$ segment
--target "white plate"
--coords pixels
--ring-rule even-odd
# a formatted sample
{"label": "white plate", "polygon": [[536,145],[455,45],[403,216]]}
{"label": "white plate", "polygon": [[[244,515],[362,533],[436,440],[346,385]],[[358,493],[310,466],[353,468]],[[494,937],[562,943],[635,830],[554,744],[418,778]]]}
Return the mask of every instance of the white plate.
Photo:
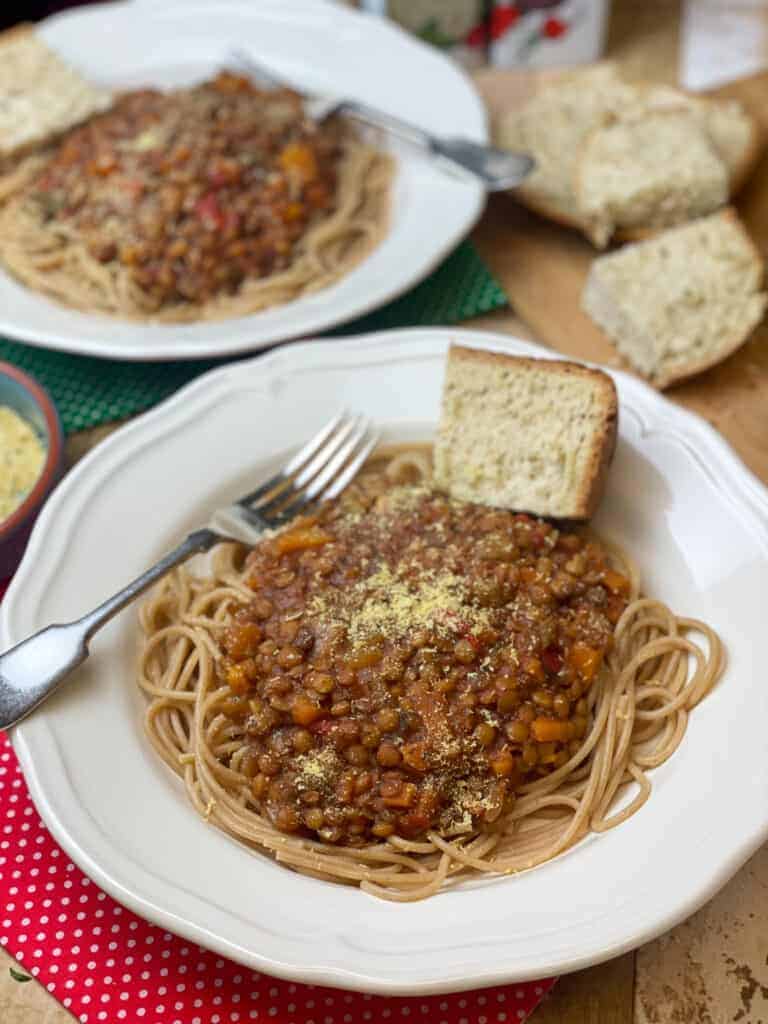
{"label": "white plate", "polygon": [[[387,904],[359,892],[293,874],[202,823],[143,737],[133,670],[137,639],[136,614],[126,612],[95,640],[92,659],[67,687],[14,731],[13,739],[41,816],[73,859],[117,899],[160,925],[243,963],[284,977],[392,994],[424,993],[548,976],[612,957],[670,928],[712,895],[768,835],[768,690],[764,680],[765,588],[768,577],[768,495],[706,423],[672,405],[636,379],[616,373],[621,401],[620,442],[597,526],[638,556],[646,588],[680,612],[705,618],[723,634],[731,660],[720,686],[693,712],[683,745],[653,776],[653,798],[626,824],[525,875],[468,884],[418,904]],[[526,343],[478,332],[419,328],[338,342],[301,344],[203,376],[160,407],[116,433],[77,466],[48,502],[2,609],[3,642],[17,641],[45,624],[79,615],[144,568],[222,501],[236,496],[341,406],[364,409],[385,426],[387,440],[431,437],[437,415],[446,343],[451,340],[520,353],[546,354]]]}
{"label": "white plate", "polygon": [[[38,29],[44,40],[92,81],[115,87],[186,85],[211,74],[234,46],[241,47],[288,77],[313,89],[359,98],[438,133],[462,135],[477,141],[487,140],[484,108],[468,77],[453,62],[383,19],[317,0],[257,0],[192,0],[183,4],[117,3],[70,11],[44,21]],[[470,230],[482,210],[485,193],[472,179],[455,177],[411,149],[397,148],[391,228],[386,238],[359,266],[331,287],[279,307],[248,316],[211,323],[175,324],[137,323],[71,310],[21,286],[0,269],[0,334],[56,349],[114,358],[151,360],[229,355],[330,328],[384,304],[425,277]]]}

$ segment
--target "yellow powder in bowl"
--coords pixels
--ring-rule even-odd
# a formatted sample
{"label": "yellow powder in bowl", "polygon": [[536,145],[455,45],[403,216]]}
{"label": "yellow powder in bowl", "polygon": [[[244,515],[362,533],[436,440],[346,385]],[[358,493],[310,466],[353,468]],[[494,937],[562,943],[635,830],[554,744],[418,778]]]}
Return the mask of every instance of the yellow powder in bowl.
{"label": "yellow powder in bowl", "polygon": [[11,515],[22,503],[34,486],[44,466],[46,455],[44,444],[29,423],[8,406],[0,406],[0,523]]}

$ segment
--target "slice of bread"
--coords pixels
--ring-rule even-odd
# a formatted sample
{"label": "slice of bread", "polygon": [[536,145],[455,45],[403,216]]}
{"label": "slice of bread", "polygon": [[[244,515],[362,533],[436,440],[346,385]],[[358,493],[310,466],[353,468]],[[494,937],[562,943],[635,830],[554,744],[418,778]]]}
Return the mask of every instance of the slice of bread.
{"label": "slice of bread", "polygon": [[680,227],[668,230],[646,241],[629,245],[612,254],[597,258],[593,263],[582,298],[583,308],[608,336],[634,369],[662,389],[719,363],[743,344],[765,314],[768,297],[762,289],[764,263],[734,211],[730,208]]}
{"label": "slice of bread", "polygon": [[[672,87],[647,84],[630,84],[622,81],[613,64],[606,62],[560,75],[540,90],[518,110],[510,111],[498,118],[494,126],[496,141],[501,147],[529,152],[537,161],[537,168],[514,193],[515,197],[534,212],[567,226],[585,230],[585,218],[576,196],[577,166],[585,143],[595,130],[617,119],[634,118],[648,112],[672,107],[689,109],[700,122],[728,171],[730,197],[746,182],[760,154],[763,138],[755,121],[737,102],[695,97]],[[642,237],[654,229],[640,226],[618,231],[621,238]]]}
{"label": "slice of bread", "polygon": [[689,110],[669,108],[645,113],[637,117],[617,120],[594,130],[585,142],[577,165],[575,189],[578,206],[584,219],[588,235],[597,247],[604,247],[617,229],[655,229],[686,222],[714,211],[727,202],[729,189],[728,171],[697,118]]}
{"label": "slice of bread", "polygon": [[582,227],[574,190],[576,162],[585,140],[594,129],[626,109],[633,99],[633,90],[620,80],[611,64],[605,63],[559,76],[541,89],[521,109],[504,114],[495,125],[496,141],[501,147],[526,152],[534,157],[536,166],[524,183],[515,190],[515,197],[535,211],[569,226]]}
{"label": "slice of bread", "polygon": [[32,29],[25,26],[0,35],[0,163],[18,157],[47,142],[110,104],[111,96],[107,91],[94,88],[74,69],[47,47]]}
{"label": "slice of bread", "polygon": [[452,345],[448,355],[440,421],[434,454],[435,483],[457,499],[559,519],[586,520],[591,516],[599,500],[616,443],[618,408],[615,386],[608,374],[570,362],[518,357]]}
{"label": "slice of bread", "polygon": [[695,117],[708,136],[728,171],[731,196],[735,195],[750,175],[759,157],[762,143],[761,133],[755,121],[737,101],[710,99],[689,94],[667,86],[651,85],[643,89],[643,96],[649,110],[676,109],[686,109]]}

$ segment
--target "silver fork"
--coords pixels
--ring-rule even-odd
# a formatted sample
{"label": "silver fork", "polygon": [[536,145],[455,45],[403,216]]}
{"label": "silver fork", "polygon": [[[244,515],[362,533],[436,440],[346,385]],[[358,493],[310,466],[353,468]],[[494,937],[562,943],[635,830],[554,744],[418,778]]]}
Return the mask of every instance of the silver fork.
{"label": "silver fork", "polygon": [[190,533],[184,541],[149,569],[92,611],[73,622],[49,626],[0,655],[0,730],[16,724],[52,693],[89,655],[89,641],[98,630],[172,568],[224,541],[254,539],[266,531],[283,525],[307,507],[337,497],[353,479],[379,440],[367,419],[342,412],[319,431],[271,478],[224,509],[217,510],[211,520],[215,528],[201,528]]}
{"label": "silver fork", "polygon": [[334,114],[342,114],[401,138],[450,163],[480,180],[488,191],[503,191],[519,185],[534,168],[535,162],[530,155],[503,150],[458,137],[437,136],[413,124],[359,101],[333,96],[310,96],[297,86],[282,79],[270,69],[257,62],[245,50],[235,49],[230,54],[231,61],[254,80],[268,86],[289,88],[303,96],[305,113],[312,121],[322,121]]}

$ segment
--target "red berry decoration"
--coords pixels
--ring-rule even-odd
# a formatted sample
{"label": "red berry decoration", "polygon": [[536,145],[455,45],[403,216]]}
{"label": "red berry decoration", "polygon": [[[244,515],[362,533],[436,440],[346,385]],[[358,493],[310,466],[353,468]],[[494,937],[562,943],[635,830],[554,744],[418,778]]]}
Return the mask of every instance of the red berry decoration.
{"label": "red berry decoration", "polygon": [[568,29],[568,25],[560,19],[556,17],[548,17],[544,23],[542,28],[542,32],[545,37],[551,39],[555,39],[560,37],[566,33]]}
{"label": "red berry decoration", "polygon": [[486,28],[484,24],[480,23],[472,28],[467,34],[465,38],[465,44],[471,47],[483,47],[486,42]]}
{"label": "red berry decoration", "polygon": [[520,16],[520,10],[516,4],[503,4],[494,7],[491,14],[490,23],[490,34],[492,39],[496,40],[500,38],[510,29],[516,24]]}

